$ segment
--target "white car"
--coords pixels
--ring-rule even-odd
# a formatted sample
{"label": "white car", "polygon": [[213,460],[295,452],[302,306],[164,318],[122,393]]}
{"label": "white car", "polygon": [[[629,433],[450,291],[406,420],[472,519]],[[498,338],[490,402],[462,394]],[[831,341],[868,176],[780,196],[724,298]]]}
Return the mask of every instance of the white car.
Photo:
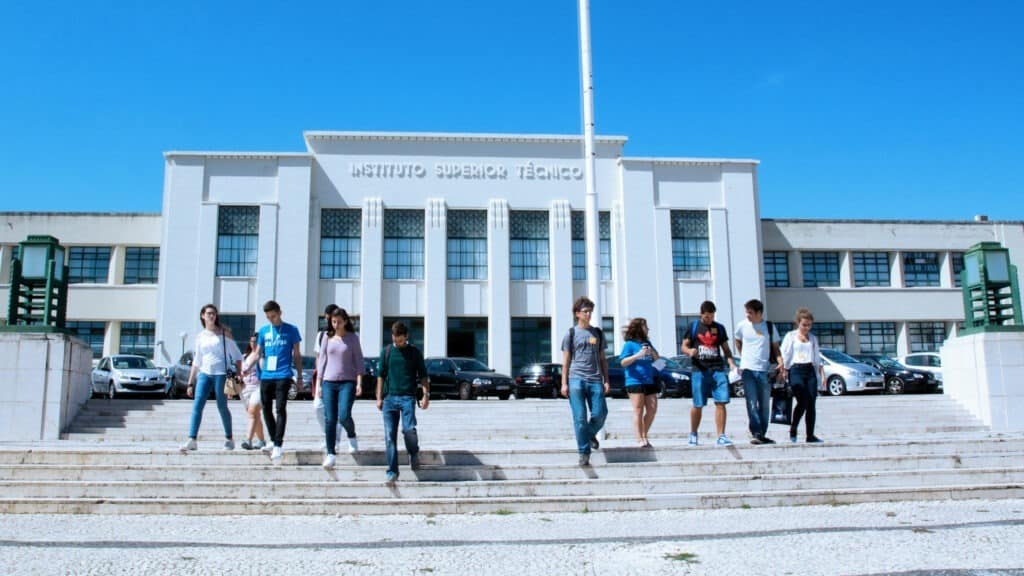
{"label": "white car", "polygon": [[824,370],[825,382],[819,384],[819,389],[833,396],[838,396],[848,392],[883,391],[885,386],[884,374],[873,367],[862,363],[840,351],[832,349],[821,349],[820,354]]}
{"label": "white car", "polygon": [[896,359],[901,363],[910,368],[929,372],[933,374],[938,382],[941,389],[942,385],[942,378],[941,355],[937,352],[919,352],[917,353],[911,353]]}
{"label": "white car", "polygon": [[111,399],[121,395],[140,394],[167,394],[170,379],[167,374],[167,370],[158,367],[149,359],[142,356],[130,355],[116,355],[102,358],[96,368],[92,370],[91,385],[93,394],[104,395]]}

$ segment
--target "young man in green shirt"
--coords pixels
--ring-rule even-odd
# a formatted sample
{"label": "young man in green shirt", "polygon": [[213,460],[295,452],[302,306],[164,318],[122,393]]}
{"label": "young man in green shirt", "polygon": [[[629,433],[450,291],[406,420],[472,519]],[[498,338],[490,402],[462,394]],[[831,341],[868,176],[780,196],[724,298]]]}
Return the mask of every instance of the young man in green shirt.
{"label": "young man in green shirt", "polygon": [[418,405],[425,410],[429,405],[429,383],[423,356],[420,350],[408,342],[408,328],[403,322],[395,322],[392,327],[392,344],[384,347],[381,352],[381,368],[377,383],[376,396],[377,407],[382,413],[385,432],[385,442],[387,465],[386,481],[393,484],[398,478],[397,426],[400,418],[406,448],[412,470],[419,469],[419,450],[415,416],[417,384],[421,385],[423,396]]}

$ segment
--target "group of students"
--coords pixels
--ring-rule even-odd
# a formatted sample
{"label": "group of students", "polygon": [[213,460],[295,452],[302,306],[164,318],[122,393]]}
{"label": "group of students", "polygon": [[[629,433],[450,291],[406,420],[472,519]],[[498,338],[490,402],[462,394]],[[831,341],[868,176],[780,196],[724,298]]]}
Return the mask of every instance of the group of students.
{"label": "group of students", "polygon": [[[796,442],[799,422],[806,416],[806,442],[822,443],[814,433],[818,384],[824,376],[816,337],[811,332],[814,317],[806,307],[796,311],[793,328],[779,344],[779,335],[773,324],[765,320],[763,304],[757,299],[745,303],[746,319],[738,324],[734,333],[736,347],[741,356],[739,368],[732,353],[726,328],[715,320],[716,306],[711,300],[701,303],[700,317],[689,326],[683,336],[681,351],[692,359],[692,407],[690,411],[689,445],[698,446],[703,409],[710,397],[715,404],[716,445],[733,445],[725,431],[727,418],[726,407],[730,400],[729,370],[739,370],[744,388],[752,444],[774,444],[767,434],[771,413],[771,386],[768,375],[773,359],[779,364],[779,376],[791,390],[797,402],[788,436],[791,442]],[[605,397],[609,390],[608,369],[604,351],[607,342],[601,329],[590,324],[594,303],[582,296],[574,304],[575,325],[564,336],[561,347],[563,353],[561,393],[570,401],[580,466],[589,466],[591,451],[599,449],[601,435],[608,412]],[[619,357],[624,370],[625,388],[633,406],[633,426],[639,447],[651,448],[648,434],[657,411],[659,353],[649,340],[646,318],[633,318],[624,330],[624,344]]]}
{"label": "group of students", "polygon": [[[187,393],[194,398],[188,441],[180,447],[182,452],[194,451],[205,405],[212,386],[225,434],[224,449],[235,449],[224,383],[230,370],[241,375],[245,384],[241,397],[250,421],[242,448],[267,451],[274,465],[281,463],[287,417],[287,404],[290,387],[302,384],[300,333],[296,326],[284,322],[279,304],[271,299],[263,307],[268,323],[252,336],[243,355],[211,303],[200,310],[201,331],[196,336]],[[806,442],[822,442],[814,434],[818,378],[823,376],[816,337],[810,332],[814,318],[805,307],[797,311],[794,329],[780,342],[774,326],[763,318],[763,304],[755,299],[745,303],[746,319],[736,326],[735,341],[741,362],[752,444],[774,444],[767,434],[770,417],[770,386],[767,373],[773,358],[779,363],[779,377],[787,381],[797,401],[790,431],[790,441],[797,441],[797,426],[806,413]],[[328,327],[316,335],[316,370],[313,384],[314,408],[325,435],[324,469],[334,468],[340,431],[345,430],[350,454],[359,451],[352,408],[355,398],[362,394],[364,360],[360,340],[345,309],[330,304],[325,311]],[[590,324],[595,303],[583,296],[574,303],[575,323],[562,339],[563,362],[561,394],[569,399],[580,465],[589,467],[591,451],[600,448],[599,438],[608,413],[605,395],[610,391],[603,330]],[[415,408],[427,409],[430,402],[430,385],[422,352],[408,341],[408,326],[398,321],[391,326],[392,343],[380,350],[381,365],[374,397],[383,420],[388,483],[398,480],[397,430],[400,422],[411,469],[419,469],[419,448]],[[733,445],[726,433],[726,407],[730,399],[728,369],[737,370],[726,328],[715,321],[716,306],[707,300],[700,306],[700,318],[688,326],[680,350],[693,360],[689,445],[696,446],[703,409],[710,397],[716,403],[715,418],[718,445]],[[657,411],[659,354],[649,340],[646,318],[635,318],[626,326],[620,360],[625,372],[625,387],[633,407],[633,427],[640,447],[651,448],[648,434]]]}
{"label": "group of students", "polygon": [[[201,330],[194,339],[194,358],[188,380],[187,396],[194,398],[188,441],[179,448],[183,452],[194,451],[205,404],[213,387],[225,435],[224,449],[234,450],[231,416],[223,386],[230,371],[240,374],[245,384],[241,399],[249,418],[246,440],[240,445],[246,450],[258,449],[269,453],[273,464],[281,464],[287,416],[288,393],[293,385],[302,386],[300,332],[294,325],[283,322],[280,305],[272,300],[263,305],[268,324],[251,337],[245,355],[240,352],[227,327],[221,325],[217,308],[209,303],[200,310]],[[335,467],[338,440],[342,429],[346,432],[350,454],[358,451],[358,440],[351,412],[355,398],[362,394],[364,360],[359,338],[346,311],[332,304],[325,311],[328,327],[316,335],[316,369],[313,383],[314,409],[325,434],[325,470]],[[388,482],[398,479],[397,429],[400,420],[411,469],[419,469],[419,452],[415,413],[417,402],[422,409],[429,407],[429,382],[422,352],[408,342],[408,326],[397,321],[391,328],[392,343],[381,350],[381,366],[376,391],[376,401],[384,422]],[[423,397],[417,401],[417,387],[422,387]]]}

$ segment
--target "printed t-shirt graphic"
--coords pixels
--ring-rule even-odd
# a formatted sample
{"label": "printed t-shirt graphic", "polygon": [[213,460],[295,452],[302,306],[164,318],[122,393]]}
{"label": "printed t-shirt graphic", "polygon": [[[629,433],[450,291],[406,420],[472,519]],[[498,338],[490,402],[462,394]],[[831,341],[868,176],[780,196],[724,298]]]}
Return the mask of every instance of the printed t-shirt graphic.
{"label": "printed t-shirt graphic", "polygon": [[720,348],[721,344],[727,341],[724,328],[721,324],[714,322],[710,327],[698,321],[695,336],[691,341],[691,345],[695,345],[697,349],[697,356],[694,360],[694,364],[698,367],[705,370],[723,370],[725,365],[722,357]]}

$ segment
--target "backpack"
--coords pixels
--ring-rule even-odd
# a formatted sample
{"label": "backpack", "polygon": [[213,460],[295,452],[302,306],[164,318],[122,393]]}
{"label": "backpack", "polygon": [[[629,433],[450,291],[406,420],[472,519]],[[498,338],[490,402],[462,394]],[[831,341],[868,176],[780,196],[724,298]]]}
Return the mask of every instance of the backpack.
{"label": "backpack", "polygon": [[[570,345],[569,348],[569,360],[570,368],[572,363],[574,355],[575,346],[574,345],[575,328],[575,324],[570,327],[569,336]],[[604,349],[606,342],[603,332],[603,329],[599,332],[601,336],[599,344],[601,344],[601,351],[602,357],[604,353]]]}

